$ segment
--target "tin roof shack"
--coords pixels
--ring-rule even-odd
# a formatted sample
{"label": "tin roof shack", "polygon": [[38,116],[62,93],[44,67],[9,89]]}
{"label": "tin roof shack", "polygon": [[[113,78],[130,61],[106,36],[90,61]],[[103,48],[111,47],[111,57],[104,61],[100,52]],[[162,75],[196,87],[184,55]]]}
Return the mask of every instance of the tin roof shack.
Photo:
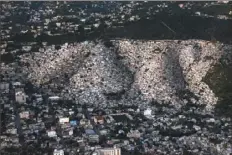
{"label": "tin roof shack", "polygon": [[32,100],[34,100],[38,103],[40,103],[44,100],[43,99],[41,94],[33,94],[32,96]]}
{"label": "tin roof shack", "polygon": [[95,123],[98,124],[104,124],[104,117],[102,116],[96,116],[93,118]]}
{"label": "tin roof shack", "polygon": [[11,143],[15,144],[19,144],[19,140],[18,136],[14,136],[10,137],[10,139]]}
{"label": "tin roof shack", "polygon": [[62,137],[65,138],[69,138],[73,136],[73,127],[65,127],[67,128],[62,128]]}
{"label": "tin roof shack", "polygon": [[94,130],[90,129],[86,129],[85,132],[86,135],[89,136],[87,135],[92,135],[96,134]]}
{"label": "tin roof shack", "polygon": [[9,83],[5,82],[1,82],[0,85],[0,90],[2,94],[6,94],[9,93]]}
{"label": "tin roof shack", "polygon": [[2,117],[1,118],[1,132],[5,132],[7,128],[8,129],[11,128],[15,128],[15,115],[13,109],[13,107],[7,108],[9,107],[3,107],[3,104],[0,105],[1,106],[0,108],[2,108],[1,111],[3,113],[0,113]]}
{"label": "tin roof shack", "polygon": [[129,130],[131,131],[127,133],[127,137],[130,138],[140,138],[141,137],[141,133],[137,130]]}
{"label": "tin roof shack", "polygon": [[60,124],[59,128],[59,132],[63,138],[71,138],[73,135],[73,131],[74,127],[73,127],[71,123],[70,125],[70,121],[69,117],[63,117],[59,118],[59,126]]}
{"label": "tin roof shack", "polygon": [[83,126],[87,126],[91,124],[90,121],[90,120],[83,118],[85,119],[81,119],[80,121],[80,125]]}
{"label": "tin roof shack", "polygon": [[92,108],[87,108],[87,111],[91,113],[92,113],[94,109]]}
{"label": "tin roof shack", "polygon": [[114,120],[112,116],[108,115],[104,117],[106,118],[105,119],[107,123],[112,123]]}
{"label": "tin roof shack", "polygon": [[82,107],[78,107],[77,110],[78,113],[82,113],[83,111]]}
{"label": "tin roof shack", "polygon": [[12,82],[12,85],[14,89],[21,88],[25,87],[24,86],[21,82]]}
{"label": "tin roof shack", "polygon": [[17,135],[17,129],[13,127],[9,128],[6,130],[7,135],[8,134],[15,135]]}
{"label": "tin roof shack", "polygon": [[43,122],[39,122],[41,123],[37,122],[33,124],[29,124],[29,128],[34,130],[35,134],[36,133],[40,130],[41,130],[45,129],[45,123]]}
{"label": "tin roof shack", "polygon": [[95,134],[91,135],[89,135],[88,138],[89,142],[92,143],[99,143],[99,135]]}
{"label": "tin roof shack", "polygon": [[106,129],[102,129],[99,131],[100,135],[104,136],[108,134],[110,132]]}
{"label": "tin roof shack", "polygon": [[92,143],[98,143],[99,141],[99,135],[97,135],[95,131],[91,129],[87,129],[86,128],[85,133],[87,136],[89,142]]}
{"label": "tin roof shack", "polygon": [[8,103],[4,103],[3,105],[4,109],[10,109],[12,106],[9,102]]}
{"label": "tin roof shack", "polygon": [[69,122],[71,126],[75,127],[76,125],[77,127],[78,121],[76,120],[70,120],[70,122]]}

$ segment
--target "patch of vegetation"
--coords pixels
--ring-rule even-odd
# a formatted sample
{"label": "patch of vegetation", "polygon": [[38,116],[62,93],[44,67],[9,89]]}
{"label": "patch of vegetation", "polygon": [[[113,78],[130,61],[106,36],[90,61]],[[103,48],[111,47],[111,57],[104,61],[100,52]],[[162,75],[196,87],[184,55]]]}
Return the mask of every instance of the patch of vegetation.
{"label": "patch of vegetation", "polygon": [[0,56],[1,60],[0,58],[1,62],[7,63],[5,64],[12,63],[14,60],[14,55],[11,53],[6,53],[4,54],[3,54]]}

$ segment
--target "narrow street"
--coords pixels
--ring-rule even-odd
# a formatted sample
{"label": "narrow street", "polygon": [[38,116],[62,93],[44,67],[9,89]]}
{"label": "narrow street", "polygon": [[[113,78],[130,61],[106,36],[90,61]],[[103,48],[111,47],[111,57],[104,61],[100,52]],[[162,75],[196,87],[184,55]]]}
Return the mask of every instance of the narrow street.
{"label": "narrow street", "polygon": [[15,100],[15,92],[13,88],[12,89],[12,85],[10,91],[10,97],[9,95],[10,99],[10,102],[14,110],[15,118],[15,126],[17,130],[18,136],[19,134],[19,141],[22,145],[23,141],[22,136],[23,136],[22,132],[22,128],[21,126],[19,112],[17,106],[17,102]]}
{"label": "narrow street", "polygon": [[22,136],[22,128],[20,122],[20,118],[17,106],[16,104],[18,104],[14,101],[12,101],[13,106],[15,115],[15,125],[17,129],[17,134],[18,132],[19,136]]}

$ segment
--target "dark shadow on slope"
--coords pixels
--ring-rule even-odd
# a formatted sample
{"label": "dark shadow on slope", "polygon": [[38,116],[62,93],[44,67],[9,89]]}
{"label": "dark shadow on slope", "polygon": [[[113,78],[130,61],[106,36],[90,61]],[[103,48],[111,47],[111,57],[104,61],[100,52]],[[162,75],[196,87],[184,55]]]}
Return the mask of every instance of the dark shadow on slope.
{"label": "dark shadow on slope", "polygon": [[179,55],[175,48],[176,47],[171,47],[173,48],[169,48],[167,52],[163,54],[165,65],[165,75],[168,80],[170,86],[176,90],[179,91],[185,89],[187,82],[186,82],[183,74],[183,70],[179,62]]}
{"label": "dark shadow on slope", "polygon": [[218,104],[216,106],[215,111],[218,115],[222,115],[230,117],[232,117],[232,112],[231,114],[232,108],[232,71],[232,55],[231,51],[224,51],[224,54],[220,60],[219,63],[214,66],[208,73],[204,79],[204,80],[209,86],[213,91],[219,98]]}
{"label": "dark shadow on slope", "polygon": [[1,54],[0,57],[0,61],[6,63],[6,64],[14,62],[15,58],[13,54],[11,53],[4,53],[6,54]]}
{"label": "dark shadow on slope", "polygon": [[105,98],[108,100],[119,100],[123,97],[121,96],[124,95],[126,91],[124,90],[123,90],[119,92],[104,93],[102,94],[107,97]]}
{"label": "dark shadow on slope", "polygon": [[115,62],[116,66],[118,66],[123,73],[124,71],[124,74],[122,75],[128,76],[130,82],[129,82],[125,88],[125,89],[122,90],[118,92],[104,93],[104,94],[108,100],[118,100],[122,99],[123,96],[125,96],[126,92],[130,90],[135,80],[135,76],[133,72],[131,72],[128,66],[124,64],[121,60],[123,58],[119,55],[118,50],[120,49],[116,49],[116,48],[111,41],[107,41],[103,42],[104,46],[109,49],[113,51],[114,51],[115,55]]}

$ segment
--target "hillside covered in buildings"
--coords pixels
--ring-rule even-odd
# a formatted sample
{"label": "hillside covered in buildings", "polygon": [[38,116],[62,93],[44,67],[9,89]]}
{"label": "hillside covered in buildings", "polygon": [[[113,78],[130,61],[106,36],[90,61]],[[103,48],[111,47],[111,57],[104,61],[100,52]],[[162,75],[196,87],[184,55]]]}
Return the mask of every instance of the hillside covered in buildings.
{"label": "hillside covered in buildings", "polygon": [[188,154],[195,155],[228,155],[232,153],[232,72],[232,3],[227,1],[219,2],[30,2],[1,2],[1,40],[0,44],[1,56],[1,75],[0,88],[1,94],[0,129],[0,153],[21,154],[88,155],[128,155],[152,154],[162,155],[177,154],[184,155]]}

